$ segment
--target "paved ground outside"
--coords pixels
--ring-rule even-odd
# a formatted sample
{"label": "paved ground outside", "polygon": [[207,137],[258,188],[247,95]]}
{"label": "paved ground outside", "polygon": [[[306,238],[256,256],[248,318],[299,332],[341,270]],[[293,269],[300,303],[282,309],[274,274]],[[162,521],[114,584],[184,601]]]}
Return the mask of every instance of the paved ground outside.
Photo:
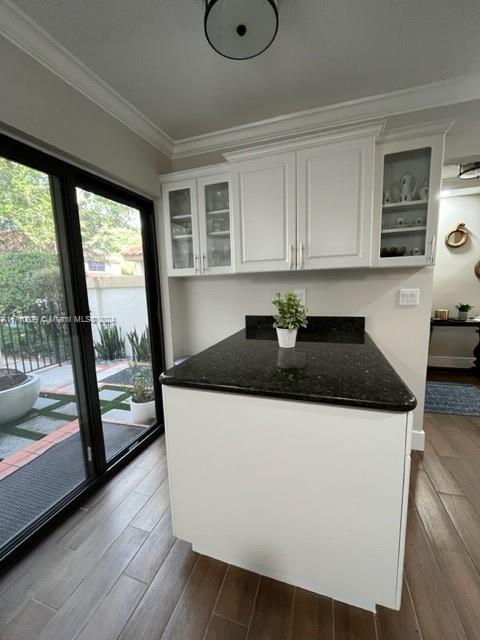
{"label": "paved ground outside", "polygon": [[[53,444],[78,431],[78,412],[71,363],[66,363],[61,366],[55,366],[36,372],[41,380],[41,392],[31,411],[25,416],[14,422],[0,427],[0,478],[8,468],[2,461],[7,464],[24,464],[31,460],[31,455],[40,453],[47,448],[47,443]],[[131,424],[129,404],[131,375],[128,361],[116,361],[112,363],[96,363],[99,390],[100,406],[103,420],[113,423]],[[117,380],[123,383],[118,385]]]}

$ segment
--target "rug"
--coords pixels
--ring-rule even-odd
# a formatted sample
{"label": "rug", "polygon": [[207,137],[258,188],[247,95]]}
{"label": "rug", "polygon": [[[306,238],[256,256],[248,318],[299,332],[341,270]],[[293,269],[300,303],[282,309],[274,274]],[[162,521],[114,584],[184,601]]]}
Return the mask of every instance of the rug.
{"label": "rug", "polygon": [[471,416],[480,416],[480,388],[469,384],[463,384],[440,382],[427,381],[426,389],[425,412]]}
{"label": "rug", "polygon": [[[79,432],[55,445],[11,474],[0,480],[0,548],[27,526],[75,489],[87,479]],[[102,422],[107,460],[136,441],[145,429],[114,423]]]}

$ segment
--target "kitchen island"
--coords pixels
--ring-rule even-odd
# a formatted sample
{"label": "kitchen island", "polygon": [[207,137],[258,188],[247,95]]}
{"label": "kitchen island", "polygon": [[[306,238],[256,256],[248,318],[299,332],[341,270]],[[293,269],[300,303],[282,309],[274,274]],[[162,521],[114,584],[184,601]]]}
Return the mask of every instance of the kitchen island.
{"label": "kitchen island", "polygon": [[246,328],[162,374],[172,514],[175,536],[192,543],[195,550],[206,555],[371,611],[379,604],[398,609],[401,601],[404,544],[409,481],[412,413],[417,401],[364,330],[364,318],[310,318],[308,331],[300,331],[296,349],[279,349],[268,317],[247,317]]}

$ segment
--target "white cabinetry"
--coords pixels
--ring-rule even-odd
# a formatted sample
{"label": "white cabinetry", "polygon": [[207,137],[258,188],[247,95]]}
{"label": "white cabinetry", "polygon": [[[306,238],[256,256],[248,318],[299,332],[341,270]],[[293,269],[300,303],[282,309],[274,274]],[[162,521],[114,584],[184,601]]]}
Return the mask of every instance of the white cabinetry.
{"label": "white cabinetry", "polygon": [[435,263],[436,238],[444,152],[444,137],[448,128],[443,122],[423,130],[415,130],[409,133],[400,131],[384,135],[377,146],[376,159],[375,213],[373,234],[374,240],[372,259],[372,266],[423,266]]}
{"label": "white cabinetry", "polygon": [[322,134],[225,153],[226,163],[162,176],[168,274],[172,276],[204,275],[237,272],[251,272],[391,266],[424,266],[434,262],[445,135],[451,123],[442,122],[396,130],[380,136],[383,123],[375,122],[361,126],[345,127]]}
{"label": "white cabinetry", "polygon": [[200,175],[186,179],[181,179],[181,174],[162,177],[163,187],[163,208],[167,254],[168,274],[172,276],[184,276],[228,273],[234,271],[234,261],[232,235],[231,182],[229,172],[213,173],[209,171],[206,175]]}
{"label": "white cabinetry", "polygon": [[194,550],[222,561],[365,609],[374,610],[377,605],[400,609],[410,466],[411,414],[285,400],[198,390],[163,385],[170,490],[174,535],[193,544]]}
{"label": "white cabinetry", "polygon": [[233,196],[236,207],[235,228],[237,262],[236,270],[240,272],[280,271],[294,268],[294,254],[296,242],[295,160],[295,153],[283,153],[234,163],[232,167]]}
{"label": "white cabinetry", "polygon": [[370,135],[343,141],[320,145],[297,152],[297,241],[298,247],[297,268],[306,269],[338,268],[360,266],[368,266],[370,260],[375,141],[374,136]]}
{"label": "white cabinetry", "polygon": [[232,167],[233,197],[236,205],[237,271],[268,271],[337,268],[369,265],[371,252],[371,233],[373,198],[375,138],[381,130],[377,123],[369,126],[264,147],[225,154]]}
{"label": "white cabinetry", "polygon": [[194,178],[164,185],[163,190],[163,206],[165,226],[166,249],[169,275],[192,275],[199,272],[199,236],[196,180]]}

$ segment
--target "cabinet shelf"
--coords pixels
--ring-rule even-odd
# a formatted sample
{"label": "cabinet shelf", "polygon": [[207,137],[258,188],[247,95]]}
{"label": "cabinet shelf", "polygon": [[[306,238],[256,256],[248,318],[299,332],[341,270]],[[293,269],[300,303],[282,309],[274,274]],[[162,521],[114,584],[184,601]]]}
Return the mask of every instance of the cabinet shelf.
{"label": "cabinet shelf", "polygon": [[398,234],[402,234],[414,232],[420,232],[426,230],[426,226],[417,225],[415,226],[409,226],[399,227],[388,229],[382,229],[382,235]]}
{"label": "cabinet shelf", "polygon": [[417,200],[398,202],[383,204],[383,210],[387,210],[406,209],[415,208],[419,206],[424,206],[428,205],[428,200]]}
{"label": "cabinet shelf", "polygon": [[228,236],[230,235],[230,231],[228,230],[225,230],[221,231],[216,231],[208,232],[208,235],[211,236],[217,236],[215,237],[222,236]]}
{"label": "cabinet shelf", "polygon": [[178,235],[174,235],[171,237],[175,240],[180,240],[185,239],[192,238],[192,234],[176,234]]}
{"label": "cabinet shelf", "polygon": [[223,209],[207,211],[207,215],[218,215],[222,214],[229,213],[229,209],[227,208],[228,209]]}
{"label": "cabinet shelf", "polygon": [[180,214],[182,215],[177,215],[171,216],[171,220],[174,220],[187,219],[191,218],[191,214]]}

